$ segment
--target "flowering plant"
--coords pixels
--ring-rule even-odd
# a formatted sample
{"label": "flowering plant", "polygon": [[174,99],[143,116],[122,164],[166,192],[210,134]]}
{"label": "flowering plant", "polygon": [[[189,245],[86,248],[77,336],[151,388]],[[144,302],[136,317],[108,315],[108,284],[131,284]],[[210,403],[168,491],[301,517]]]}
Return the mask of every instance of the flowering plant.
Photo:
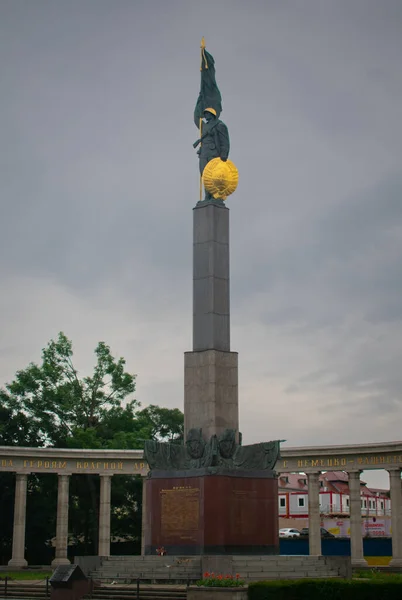
{"label": "flowering plant", "polygon": [[241,587],[245,585],[244,581],[240,579],[239,573],[234,576],[230,574],[225,575],[205,572],[202,579],[196,582],[196,585],[200,587],[202,586],[207,587]]}

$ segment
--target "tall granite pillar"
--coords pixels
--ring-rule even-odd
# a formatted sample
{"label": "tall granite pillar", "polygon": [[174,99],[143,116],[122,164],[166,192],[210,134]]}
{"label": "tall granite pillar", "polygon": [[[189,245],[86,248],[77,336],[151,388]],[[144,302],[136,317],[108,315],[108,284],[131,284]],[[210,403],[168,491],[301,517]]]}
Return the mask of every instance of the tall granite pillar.
{"label": "tall granite pillar", "polygon": [[202,428],[203,436],[207,441],[213,434],[220,435],[226,429],[234,429],[238,433],[238,354],[230,351],[230,301],[229,278],[229,210],[223,203],[203,202],[194,207],[193,214],[193,351],[185,353],[185,376],[184,417],[185,437],[191,428]]}
{"label": "tall granite pillar", "polygon": [[142,552],[153,556],[162,546],[169,555],[230,555],[279,554],[278,517],[278,483],[274,469],[279,453],[279,441],[244,445],[239,445],[238,392],[238,354],[230,351],[229,252],[229,211],[222,201],[200,201],[193,210],[194,227],[193,264],[193,351],[185,353],[185,388],[184,413],[185,445],[153,441],[145,442],[145,456],[150,468],[144,491],[144,502]]}

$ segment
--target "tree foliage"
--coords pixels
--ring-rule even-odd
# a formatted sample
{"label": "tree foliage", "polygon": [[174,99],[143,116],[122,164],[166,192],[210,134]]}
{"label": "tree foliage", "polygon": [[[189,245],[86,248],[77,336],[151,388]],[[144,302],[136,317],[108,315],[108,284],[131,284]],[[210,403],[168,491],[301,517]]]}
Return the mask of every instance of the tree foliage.
{"label": "tree foliage", "polygon": [[[124,358],[115,358],[105,342],[99,342],[95,350],[95,364],[92,376],[80,377],[74,364],[72,342],[61,332],[55,340],[51,340],[43,350],[40,364],[30,363],[28,367],[17,372],[13,381],[0,390],[0,445],[39,446],[103,449],[142,449],[146,439],[180,441],[183,437],[183,415],[180,410],[151,405],[141,410],[140,403],[134,398],[136,375],[127,372]],[[71,477],[70,494],[70,531],[74,539],[82,544],[84,552],[96,552],[99,496],[99,478],[94,475],[79,475]],[[55,535],[55,502],[57,498],[57,477],[49,475],[30,475],[28,489],[27,518],[27,547],[35,554],[39,539],[43,544]],[[141,481],[132,477],[113,477],[112,500],[112,534],[127,539],[140,539],[142,487]],[[3,492],[0,502],[0,515],[7,514],[0,542],[4,550],[11,543],[10,504],[14,491],[9,489],[11,484],[10,473],[0,474],[0,482]],[[39,515],[47,514],[48,518],[33,519],[34,525],[28,517],[33,509]]]}

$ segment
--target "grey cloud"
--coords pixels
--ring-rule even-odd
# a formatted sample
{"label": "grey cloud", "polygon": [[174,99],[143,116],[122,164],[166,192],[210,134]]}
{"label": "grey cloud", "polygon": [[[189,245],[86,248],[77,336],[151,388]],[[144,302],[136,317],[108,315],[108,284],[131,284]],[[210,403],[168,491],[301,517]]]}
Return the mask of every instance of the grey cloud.
{"label": "grey cloud", "polygon": [[[191,145],[197,134],[191,117],[199,86],[199,40],[203,34],[215,59],[232,146],[231,156],[241,171],[238,192],[227,201],[231,209],[231,267],[233,348],[239,351],[242,429],[250,441],[280,434],[292,444],[319,442],[336,443],[398,436],[397,415],[400,410],[401,297],[401,231],[402,76],[400,66],[402,9],[399,0],[323,3],[318,0],[299,3],[231,0],[204,3],[200,18],[199,3],[185,0],[143,2],[94,0],[60,3],[44,0],[28,3],[6,0],[0,5],[0,50],[2,57],[0,179],[1,375],[5,380],[30,360],[37,359],[41,347],[62,328],[73,338],[82,370],[90,369],[88,354],[98,339],[104,339],[138,371],[138,400],[183,407],[182,352],[189,349],[191,337],[192,208],[198,198],[198,164]],[[381,432],[376,431],[372,415],[381,420]],[[352,423],[359,418],[359,432]]]}

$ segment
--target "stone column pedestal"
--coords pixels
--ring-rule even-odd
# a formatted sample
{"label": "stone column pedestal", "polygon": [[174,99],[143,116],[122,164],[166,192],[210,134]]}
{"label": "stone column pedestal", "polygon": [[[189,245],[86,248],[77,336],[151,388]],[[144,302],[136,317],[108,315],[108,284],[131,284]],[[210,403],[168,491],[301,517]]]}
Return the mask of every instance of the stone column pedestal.
{"label": "stone column pedestal", "polygon": [[348,473],[349,483],[350,505],[350,533],[351,555],[351,561],[352,567],[367,566],[367,562],[364,558],[363,549],[362,528],[361,505],[360,482],[360,471],[352,471]]}
{"label": "stone column pedestal", "polygon": [[26,515],[26,503],[27,481],[27,474],[16,474],[15,496],[14,509],[13,539],[12,546],[12,557],[8,563],[9,566],[14,567],[26,567],[28,564],[24,557],[25,555],[25,537]]}
{"label": "stone column pedestal", "polygon": [[185,387],[184,402],[184,418],[185,440],[190,429],[195,428],[202,428],[203,435],[206,440],[210,439],[212,435],[220,435],[226,429],[236,429],[236,440],[238,441],[239,418],[238,413],[238,354],[234,352],[225,352],[214,350],[208,350],[200,352],[185,352],[185,368],[184,383]]}
{"label": "stone column pedestal", "polygon": [[100,496],[99,519],[99,532],[98,555],[101,556],[110,556],[110,522],[111,500],[111,483],[112,475],[100,475]]}
{"label": "stone column pedestal", "polygon": [[307,475],[308,479],[308,499],[309,521],[309,555],[321,555],[322,552],[321,547],[321,524],[320,517],[319,494],[319,473],[310,473]]}
{"label": "stone column pedestal", "polygon": [[395,567],[402,567],[402,498],[401,475],[401,469],[389,469],[390,485],[391,513],[392,543],[392,559],[390,562],[390,566]]}
{"label": "stone column pedestal", "polygon": [[52,566],[56,567],[56,566],[70,563],[67,557],[68,543],[68,523],[69,501],[69,475],[64,474],[62,475],[58,475],[58,490],[57,513],[56,538],[56,545],[55,558],[52,562]]}

